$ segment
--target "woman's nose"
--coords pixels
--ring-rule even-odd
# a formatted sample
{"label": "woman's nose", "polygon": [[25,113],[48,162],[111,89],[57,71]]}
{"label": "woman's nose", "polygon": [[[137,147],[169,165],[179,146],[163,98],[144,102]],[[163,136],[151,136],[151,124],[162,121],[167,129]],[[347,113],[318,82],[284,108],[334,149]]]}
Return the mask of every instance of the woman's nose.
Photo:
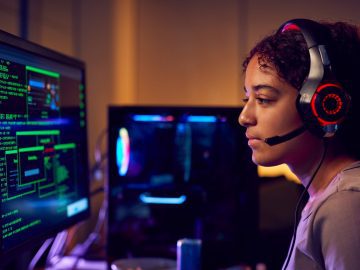
{"label": "woman's nose", "polygon": [[241,112],[239,116],[238,121],[241,126],[247,127],[255,124],[256,122],[256,120],[252,111],[252,108],[248,105],[250,104],[246,103]]}

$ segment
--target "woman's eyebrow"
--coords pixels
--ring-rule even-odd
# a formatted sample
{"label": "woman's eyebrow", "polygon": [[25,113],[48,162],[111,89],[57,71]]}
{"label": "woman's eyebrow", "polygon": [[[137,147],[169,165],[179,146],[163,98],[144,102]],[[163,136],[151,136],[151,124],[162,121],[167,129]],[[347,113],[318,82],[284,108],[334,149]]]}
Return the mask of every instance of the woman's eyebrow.
{"label": "woman's eyebrow", "polygon": [[269,90],[275,92],[277,94],[281,93],[280,92],[278,88],[277,90],[277,88],[270,85],[264,84],[259,84],[254,86],[253,85],[253,90],[256,92],[263,89]]}
{"label": "woman's eyebrow", "polygon": [[[277,94],[281,93],[279,92],[281,91],[277,88],[270,85],[264,84],[257,84],[259,85],[252,86],[252,88],[254,92],[258,92],[260,90],[264,89],[272,91],[276,93]],[[248,91],[245,86],[244,88],[244,92],[247,93]]]}

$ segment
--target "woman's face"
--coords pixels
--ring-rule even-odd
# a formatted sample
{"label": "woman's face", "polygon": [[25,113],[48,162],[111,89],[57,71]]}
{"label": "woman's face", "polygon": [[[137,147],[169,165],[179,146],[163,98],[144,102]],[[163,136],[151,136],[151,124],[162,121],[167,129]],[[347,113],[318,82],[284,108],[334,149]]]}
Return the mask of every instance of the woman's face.
{"label": "woman's face", "polygon": [[245,87],[246,103],[239,117],[239,123],[243,126],[247,128],[246,133],[248,140],[248,144],[252,150],[252,159],[254,163],[264,166],[273,166],[285,163],[291,166],[295,166],[299,163],[306,161],[311,154],[318,150],[321,145],[321,139],[318,138],[306,131],[300,135],[288,141],[272,146],[265,143],[264,139],[275,136],[282,136],[302,126],[303,123],[296,109],[296,100],[299,92],[292,86],[279,77],[275,69],[271,67],[260,68],[256,54],[250,61],[247,67],[245,75]]}

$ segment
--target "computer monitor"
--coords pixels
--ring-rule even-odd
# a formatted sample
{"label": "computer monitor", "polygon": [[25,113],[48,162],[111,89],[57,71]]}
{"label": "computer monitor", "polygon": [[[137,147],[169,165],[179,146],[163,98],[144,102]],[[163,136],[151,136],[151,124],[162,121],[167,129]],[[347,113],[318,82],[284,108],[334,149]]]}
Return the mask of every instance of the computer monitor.
{"label": "computer monitor", "polygon": [[222,268],[227,263],[249,260],[252,252],[252,246],[255,242],[258,215],[257,174],[256,167],[251,160],[251,153],[248,146],[244,128],[237,123],[241,107],[196,107],[160,106],[114,106],[109,108],[108,138],[109,156],[109,165],[107,250],[109,257],[114,259],[129,256],[160,256],[172,258],[176,255],[176,241],[182,238],[198,238],[203,241],[204,269]]}
{"label": "computer monitor", "polygon": [[1,261],[29,248],[31,244],[39,245],[41,241],[74,224],[88,217],[90,213],[86,121],[85,92],[85,66],[83,62],[19,38],[13,35],[0,31],[0,168],[1,190],[1,246],[0,253]]}

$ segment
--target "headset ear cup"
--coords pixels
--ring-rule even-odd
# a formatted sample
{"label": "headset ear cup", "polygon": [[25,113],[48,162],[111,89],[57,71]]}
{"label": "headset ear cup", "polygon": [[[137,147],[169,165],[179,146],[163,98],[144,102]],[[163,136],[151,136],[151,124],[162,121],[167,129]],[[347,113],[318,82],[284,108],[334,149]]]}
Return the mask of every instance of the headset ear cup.
{"label": "headset ear cup", "polygon": [[347,114],[349,110],[351,101],[349,96],[343,88],[338,84],[330,83],[326,83],[319,86],[316,91],[311,101],[311,110],[317,121],[323,129],[330,125],[339,125],[343,121]]}

